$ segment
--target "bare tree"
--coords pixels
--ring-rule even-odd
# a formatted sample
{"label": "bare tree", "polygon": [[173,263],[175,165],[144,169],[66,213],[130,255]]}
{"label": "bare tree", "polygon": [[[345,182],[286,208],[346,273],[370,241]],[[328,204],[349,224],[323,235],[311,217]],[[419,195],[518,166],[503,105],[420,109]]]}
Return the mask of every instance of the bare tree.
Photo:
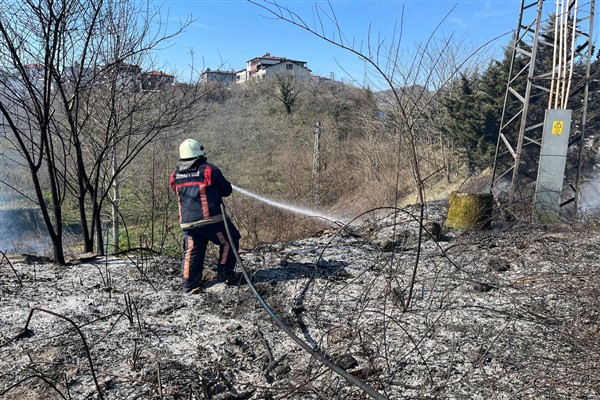
{"label": "bare tree", "polygon": [[150,5],[126,0],[59,1],[43,0],[39,2],[26,0],[10,7],[0,9],[0,66],[5,77],[0,82],[0,111],[3,116],[2,133],[9,145],[2,155],[23,164],[30,173],[35,193],[34,200],[39,206],[52,243],[56,264],[64,264],[63,237],[63,208],[65,201],[75,198],[82,226],[85,251],[93,251],[95,236],[97,253],[104,253],[101,224],[101,214],[113,184],[119,175],[152,140],[195,118],[198,114],[192,110],[204,92],[198,85],[180,85],[169,87],[169,81],[165,81],[164,90],[143,90],[141,78],[142,67],[152,68],[152,51],[187,27],[191,21],[185,21],[175,32],[167,33],[159,12]]}
{"label": "bare tree", "polygon": [[[274,0],[255,1],[248,0],[267,11],[270,15],[299,27],[335,46],[342,48],[360,57],[369,68],[365,74],[365,84],[371,89],[377,89],[387,95],[382,98],[381,107],[386,111],[386,127],[395,140],[396,158],[396,193],[395,208],[401,195],[400,188],[404,177],[400,176],[401,167],[408,162],[417,195],[417,201],[421,206],[419,220],[424,221],[424,204],[426,200],[426,181],[429,177],[423,174],[423,157],[420,144],[421,128],[428,115],[426,111],[444,87],[473,54],[465,56],[454,71],[445,71],[442,67],[453,37],[445,39],[440,49],[439,43],[434,41],[436,30],[432,32],[425,44],[417,44],[414,57],[407,56],[402,46],[402,20],[388,41],[380,35],[372,36],[369,28],[367,41],[356,47],[354,41],[347,38],[331,3],[327,2],[327,9],[317,3],[313,10],[312,24],[308,23],[296,12]],[[410,305],[419,262],[420,251],[417,252],[413,268],[413,275],[405,301],[406,309]],[[422,223],[417,249],[420,249],[423,225]],[[430,54],[432,43],[436,43],[435,52]],[[402,64],[408,59],[408,64]]]}
{"label": "bare tree", "polygon": [[276,97],[284,106],[288,115],[292,113],[292,108],[296,102],[297,97],[301,93],[302,89],[302,82],[293,75],[285,74],[275,74],[275,80],[278,92]]}

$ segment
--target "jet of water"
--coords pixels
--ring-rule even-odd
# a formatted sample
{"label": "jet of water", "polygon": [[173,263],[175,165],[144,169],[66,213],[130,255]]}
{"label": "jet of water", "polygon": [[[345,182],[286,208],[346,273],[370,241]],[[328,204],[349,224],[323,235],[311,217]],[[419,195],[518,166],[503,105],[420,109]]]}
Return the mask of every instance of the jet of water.
{"label": "jet of water", "polygon": [[274,207],[281,209],[286,210],[293,213],[311,217],[316,217],[336,222],[339,221],[345,224],[346,220],[337,216],[321,213],[317,211],[306,208],[299,207],[281,202],[273,200],[244,189],[238,187],[232,184],[233,189],[242,194],[257,200]]}

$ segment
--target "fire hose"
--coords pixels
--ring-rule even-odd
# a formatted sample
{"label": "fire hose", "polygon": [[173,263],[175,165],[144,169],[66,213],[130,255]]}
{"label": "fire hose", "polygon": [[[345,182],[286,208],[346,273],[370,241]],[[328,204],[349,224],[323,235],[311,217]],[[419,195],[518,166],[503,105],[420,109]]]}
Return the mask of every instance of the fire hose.
{"label": "fire hose", "polygon": [[[275,312],[268,304],[260,294],[255,286],[239,255],[238,249],[233,246],[232,247],[236,260],[239,265],[243,275],[253,294],[261,306],[282,330],[303,349],[313,357],[323,364],[328,369],[338,374],[351,384],[358,387],[371,397],[378,400],[385,400],[388,398],[377,391],[360,379],[350,374],[344,369],[330,360],[321,352],[317,351],[295,334],[292,330]],[[224,204],[222,202],[221,209],[224,219],[224,223],[227,236],[230,243],[233,243],[228,224],[228,217],[225,210]]]}

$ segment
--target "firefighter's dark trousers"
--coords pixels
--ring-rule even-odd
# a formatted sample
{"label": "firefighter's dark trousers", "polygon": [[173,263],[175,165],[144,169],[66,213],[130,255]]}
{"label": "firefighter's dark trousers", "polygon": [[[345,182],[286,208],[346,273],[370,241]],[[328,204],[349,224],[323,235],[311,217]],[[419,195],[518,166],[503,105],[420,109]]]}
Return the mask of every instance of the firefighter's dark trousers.
{"label": "firefighter's dark trousers", "polygon": [[183,230],[183,258],[182,263],[183,285],[183,289],[186,293],[200,286],[207,246],[209,241],[215,244],[219,245],[219,260],[217,266],[217,279],[223,280],[229,277],[233,272],[236,261],[233,248],[238,249],[240,236],[239,232],[230,220],[228,220],[228,227],[232,237],[232,243],[229,242],[223,221],[199,227]]}

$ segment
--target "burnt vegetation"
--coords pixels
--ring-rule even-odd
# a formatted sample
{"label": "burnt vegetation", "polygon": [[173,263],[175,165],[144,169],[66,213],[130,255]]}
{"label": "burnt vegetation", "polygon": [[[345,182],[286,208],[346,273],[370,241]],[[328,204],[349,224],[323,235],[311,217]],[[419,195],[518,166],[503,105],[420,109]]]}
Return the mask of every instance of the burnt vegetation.
{"label": "burnt vegetation", "polygon": [[[485,232],[466,234],[447,232],[437,240],[428,237],[422,242],[419,271],[409,307],[407,301],[416,255],[417,227],[413,218],[392,216],[371,219],[353,232],[331,229],[311,238],[262,245],[240,255],[257,291],[291,330],[314,349],[386,398],[408,398],[463,397],[484,399],[496,397],[543,398],[593,398],[599,394],[598,345],[600,330],[596,253],[600,247],[594,226],[545,229],[527,226],[504,225]],[[287,336],[261,307],[247,285],[236,287],[208,286],[203,293],[189,296],[180,292],[180,275],[177,259],[135,256],[128,260],[110,257],[55,269],[50,263],[28,263],[3,259],[0,275],[2,313],[0,398],[101,398],[112,399],[155,398],[160,399],[371,398],[367,394],[312,358]],[[437,219],[445,212],[443,204],[428,205],[428,218]],[[395,229],[408,229],[392,247],[387,244]],[[404,210],[418,213],[418,207]]]}
{"label": "burnt vegetation", "polygon": [[[497,203],[488,230],[462,232],[443,228],[447,205],[444,196],[452,190],[480,191],[488,182],[507,76],[508,57],[478,69],[477,51],[462,55],[451,38],[441,39],[433,32],[429,41],[416,47],[409,66],[398,65],[399,37],[391,43],[373,42],[358,50],[341,35],[333,40],[275,1],[255,2],[274,17],[300,27],[361,57],[371,72],[364,88],[333,81],[311,82],[282,77],[228,86],[187,81],[167,90],[124,94],[114,86],[68,86],[62,71],[76,59],[94,65],[87,52],[44,69],[41,91],[22,68],[19,42],[27,36],[10,34],[26,27],[16,18],[30,6],[43,15],[43,4],[27,2],[13,14],[0,10],[0,43],[13,44],[0,51],[3,73],[24,81],[16,111],[6,95],[0,97],[2,116],[2,196],[12,201],[16,196],[39,208],[37,232],[49,231],[53,258],[13,255],[10,248],[0,249],[0,399],[315,399],[408,398],[594,398],[600,396],[599,226],[594,210],[578,219],[569,218],[552,227],[532,225],[527,203],[511,207]],[[177,158],[175,143],[189,136],[201,139],[208,155],[236,185],[275,199],[326,211],[333,220],[294,215],[235,192],[226,205],[242,234],[240,258],[252,284],[233,287],[207,285],[202,293],[188,296],[180,292],[179,254],[181,246],[175,201],[167,180]],[[77,29],[53,30],[59,37],[77,32],[93,42],[97,31],[77,18],[80,14],[110,25],[112,15],[102,2],[91,1],[48,17],[58,28],[73,20]],[[166,39],[135,30],[140,40],[122,48],[100,48],[110,61],[92,79],[101,80],[127,61],[142,61],[147,51]],[[590,89],[590,131],[597,129],[598,89],[595,80]],[[77,228],[72,240],[53,237],[67,225]],[[149,27],[157,14],[135,11]],[[126,23],[111,37],[129,39]],[[337,21],[318,8],[317,21]],[[49,53],[64,56],[59,39]],[[211,273],[215,254],[208,254],[206,272]],[[598,77],[598,58],[593,59],[591,76]],[[294,335],[308,345],[312,354],[292,339]],[[91,105],[106,100],[101,112]],[[597,148],[592,139],[586,158]],[[316,129],[319,134],[319,152],[315,150]]]}

